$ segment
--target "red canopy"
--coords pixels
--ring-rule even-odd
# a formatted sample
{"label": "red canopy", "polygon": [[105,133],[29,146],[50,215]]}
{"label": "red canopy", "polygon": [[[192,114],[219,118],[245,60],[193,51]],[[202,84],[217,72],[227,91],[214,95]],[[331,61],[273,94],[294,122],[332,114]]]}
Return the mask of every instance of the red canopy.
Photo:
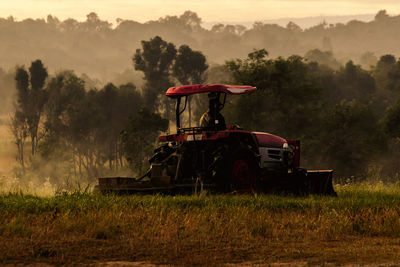
{"label": "red canopy", "polygon": [[170,97],[179,96],[185,96],[194,94],[207,93],[217,92],[230,94],[235,95],[243,94],[251,92],[257,89],[251,86],[228,85],[220,84],[215,84],[213,85],[186,85],[178,87],[172,87],[167,90],[166,95]]}

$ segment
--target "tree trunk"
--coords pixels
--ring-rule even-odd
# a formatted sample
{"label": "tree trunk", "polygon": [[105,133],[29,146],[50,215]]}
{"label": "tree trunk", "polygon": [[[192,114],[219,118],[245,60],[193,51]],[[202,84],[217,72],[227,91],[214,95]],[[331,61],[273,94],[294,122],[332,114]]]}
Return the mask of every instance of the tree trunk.
{"label": "tree trunk", "polygon": [[31,153],[33,157],[35,154],[35,137],[33,131],[31,133],[31,151],[32,149]]}
{"label": "tree trunk", "polygon": [[79,166],[79,174],[81,177],[82,173],[82,156],[80,152],[78,152],[79,163],[78,168]]}
{"label": "tree trunk", "polygon": [[25,167],[24,160],[24,143],[22,135],[17,141],[16,144],[17,142],[18,152],[18,158],[21,165],[24,171]]}

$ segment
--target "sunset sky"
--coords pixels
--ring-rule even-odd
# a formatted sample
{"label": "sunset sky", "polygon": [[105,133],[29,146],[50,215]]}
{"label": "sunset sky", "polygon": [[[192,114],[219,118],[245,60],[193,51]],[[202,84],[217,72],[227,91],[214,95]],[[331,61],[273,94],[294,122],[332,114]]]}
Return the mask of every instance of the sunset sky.
{"label": "sunset sky", "polygon": [[144,0],[29,0],[0,0],[0,17],[7,17],[11,15],[19,20],[30,17],[35,18],[45,18],[49,13],[63,19],[71,17],[80,20],[84,20],[89,12],[94,11],[102,18],[114,22],[116,18],[130,19],[142,22],[153,20],[166,15],[180,15],[186,10],[191,10],[195,12],[205,21],[247,21],[264,20],[290,17],[294,18],[315,16],[369,14],[373,14],[382,9],[386,9],[389,14],[400,14],[400,0],[284,0]]}

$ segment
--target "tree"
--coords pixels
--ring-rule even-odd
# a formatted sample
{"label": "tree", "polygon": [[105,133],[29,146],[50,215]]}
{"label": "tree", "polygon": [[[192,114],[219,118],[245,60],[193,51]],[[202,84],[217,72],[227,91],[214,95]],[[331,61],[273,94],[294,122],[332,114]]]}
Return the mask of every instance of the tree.
{"label": "tree", "polygon": [[[321,125],[324,121],[326,111],[331,106],[328,89],[336,89],[333,79],[334,72],[326,66],[321,66],[316,63],[308,63],[298,56],[292,56],[288,58],[267,59],[268,52],[264,49],[256,50],[249,54],[247,59],[238,59],[226,62],[226,67],[231,71],[234,83],[254,86],[258,88],[254,93],[235,98],[227,98],[229,105],[224,109],[227,121],[235,122],[247,130],[271,132],[288,139],[302,139],[302,163],[304,167],[314,167],[316,161],[321,155],[321,146],[325,145],[321,141]],[[333,84],[326,88],[326,84]]]}
{"label": "tree", "polygon": [[227,67],[231,72],[235,83],[246,85],[251,85],[257,87],[255,93],[243,96],[239,98],[227,109],[229,116],[245,128],[252,130],[261,130],[272,131],[288,138],[299,138],[310,132],[311,126],[316,124],[314,123],[319,120],[319,110],[322,104],[321,98],[323,89],[312,76],[311,67],[305,63],[301,57],[293,56],[287,59],[279,58],[275,60],[270,60],[266,59],[267,51],[263,49],[257,50],[249,54],[247,59],[243,60],[239,59],[225,63]]}
{"label": "tree", "polygon": [[128,125],[121,135],[123,150],[124,148],[125,155],[132,168],[141,171],[143,171],[144,160],[151,152],[154,148],[154,142],[161,131],[165,131],[168,127],[168,120],[161,117],[159,114],[150,112],[147,108],[142,108],[135,117],[131,117],[130,121]]}
{"label": "tree", "polygon": [[30,109],[27,114],[27,122],[29,127],[29,131],[31,136],[32,148],[32,155],[36,154],[38,143],[38,132],[41,116],[42,118],[43,108],[47,100],[47,91],[44,87],[46,79],[48,75],[47,70],[39,59],[31,63],[29,70],[30,76],[30,80],[31,88],[29,97]]}
{"label": "tree", "polygon": [[179,46],[179,48],[173,68],[173,74],[178,80],[181,84],[199,84],[203,83],[205,79],[204,74],[208,67],[206,63],[206,57],[199,51],[193,51],[190,47],[186,45]]}
{"label": "tree", "polygon": [[290,21],[286,26],[287,29],[292,32],[297,33],[301,33],[303,31],[302,28],[295,23],[291,21]]}
{"label": "tree", "polygon": [[64,71],[51,78],[48,83],[48,100],[45,107],[46,120],[44,124],[45,134],[42,142],[40,148],[41,155],[45,157],[45,158],[53,156],[56,150],[65,151],[70,149],[69,136],[69,123],[70,123],[68,115],[71,109],[75,109],[86,96],[84,81],[76,76],[72,71]]}
{"label": "tree", "polygon": [[375,103],[379,108],[382,117],[385,112],[386,108],[394,104],[399,95],[397,95],[400,90],[395,88],[400,88],[398,84],[400,80],[399,75],[400,71],[400,65],[396,64],[396,58],[392,55],[388,54],[380,57],[380,58],[375,67],[372,71],[372,75],[375,81],[376,86],[377,90],[377,100],[376,98]]}
{"label": "tree", "polygon": [[360,58],[360,64],[361,64],[363,68],[367,69],[367,70],[372,68],[372,67],[376,65],[378,60],[374,53],[368,51],[364,53],[363,53]]}
{"label": "tree", "polygon": [[396,138],[400,138],[400,97],[397,102],[387,110],[385,118],[385,128],[390,137]]}
{"label": "tree", "polygon": [[[386,133],[390,138],[389,153],[387,153],[387,157],[385,159],[385,167],[384,171],[391,177],[398,177],[400,170],[400,98],[398,98],[397,102],[388,108],[385,115],[384,120],[384,125]],[[396,182],[398,182],[396,178]]]}
{"label": "tree", "polygon": [[15,79],[16,80],[17,98],[17,111],[21,113],[19,118],[26,121],[31,139],[31,152],[32,156],[36,154],[38,145],[38,136],[39,126],[43,111],[44,106],[47,100],[47,89],[44,87],[46,79],[48,75],[47,71],[40,60],[35,60],[31,65],[29,69],[29,73],[22,67],[17,68]]}
{"label": "tree", "polygon": [[19,112],[15,112],[14,116],[12,118],[11,116],[9,127],[12,133],[14,138],[14,142],[17,147],[17,156],[16,158],[23,170],[25,169],[24,148],[24,144],[27,137],[27,127],[25,119],[20,117],[23,115]]}
{"label": "tree", "polygon": [[311,62],[316,62],[320,64],[325,65],[336,70],[340,68],[341,64],[335,59],[332,52],[330,51],[322,51],[318,49],[314,49],[309,51],[305,54],[305,59],[306,59]]}
{"label": "tree", "polygon": [[320,136],[321,140],[320,147],[324,165],[334,168],[338,176],[345,177],[358,174],[365,174],[369,163],[379,158],[379,153],[385,150],[386,146],[386,139],[377,117],[369,105],[360,103],[356,100],[348,102],[342,101],[327,113],[323,123],[320,128],[321,133]]}
{"label": "tree", "polygon": [[334,91],[330,92],[330,99],[339,102],[342,100],[350,101],[354,99],[364,103],[368,103],[372,98],[375,92],[376,87],[375,85],[375,81],[369,72],[365,71],[359,65],[355,65],[352,61],[348,61],[345,66],[340,68],[340,70],[335,73],[334,77],[335,87],[336,87]]}
{"label": "tree", "polygon": [[111,28],[112,24],[107,21],[105,21],[101,20],[97,14],[98,13],[92,12],[86,16],[87,18],[87,20],[83,23],[82,24],[83,29],[88,32],[93,32],[106,31],[111,30]]}
{"label": "tree", "polygon": [[400,60],[396,62],[396,63],[387,74],[388,81],[387,84],[387,89],[391,90],[393,92],[400,93]]}
{"label": "tree", "polygon": [[[85,99],[86,95],[84,81],[79,78],[71,71],[63,71],[50,78],[47,84],[48,98],[44,110],[43,135],[39,143],[38,150],[40,154],[40,163],[37,167],[33,161],[32,169],[40,169],[41,175],[49,177],[51,184],[61,184],[63,181],[63,177],[67,177],[73,175],[77,176],[79,166],[79,175],[82,175],[79,151],[78,144],[72,141],[72,122],[70,114],[76,109],[80,107],[80,103]],[[90,119],[86,118],[87,122],[90,123]]]}
{"label": "tree", "polygon": [[[173,74],[178,80],[182,85],[191,84],[202,84],[205,80],[205,72],[208,68],[208,65],[206,63],[206,57],[199,51],[193,51],[188,45],[183,45],[179,47],[177,56],[175,62],[173,66]],[[189,97],[188,101],[189,123],[189,127],[191,127],[191,97]]]}
{"label": "tree", "polygon": [[236,28],[236,33],[239,35],[241,35],[245,32],[247,28],[244,26],[240,24],[238,24],[234,27]]}
{"label": "tree", "polygon": [[123,152],[120,140],[121,132],[126,128],[129,123],[129,117],[134,117],[137,113],[142,105],[142,100],[140,96],[136,91],[136,87],[132,84],[123,85],[118,88],[111,83],[108,83],[102,90],[98,91],[98,101],[101,108],[99,111],[101,117],[100,124],[97,126],[98,130],[98,134],[96,134],[97,143],[97,147],[101,149],[101,153],[104,154],[104,159],[108,160],[109,168],[110,170],[114,169],[118,169],[119,165],[122,167],[123,163],[121,159]]}
{"label": "tree", "polygon": [[[148,108],[153,109],[156,105],[158,96],[164,92],[168,88],[173,85],[170,79],[170,71],[177,52],[174,44],[166,42],[161,37],[157,36],[147,41],[142,41],[142,49],[137,49],[133,59],[135,70],[139,70],[143,72],[145,81],[146,81],[144,88],[144,96]],[[166,110],[168,113],[168,106],[166,106]]]}
{"label": "tree", "polygon": [[179,18],[181,20],[186,24],[192,27],[193,28],[200,28],[201,26],[201,22],[202,22],[201,18],[197,15],[198,14],[189,10],[185,11]]}
{"label": "tree", "polygon": [[386,10],[381,10],[376,14],[375,19],[375,21],[383,21],[389,18],[389,15],[388,15]]}
{"label": "tree", "polygon": [[[40,144],[41,157],[48,160],[56,158],[71,162],[80,175],[85,171],[90,178],[102,174],[108,161],[109,170],[116,170],[124,165],[120,133],[128,126],[128,116],[135,116],[142,103],[142,98],[133,84],[127,84],[117,87],[110,83],[99,90],[93,89],[85,92],[85,82],[69,70],[58,74],[50,79],[48,84],[49,96],[45,111],[46,116],[44,137]],[[56,177],[49,173],[50,180],[58,182]]]}

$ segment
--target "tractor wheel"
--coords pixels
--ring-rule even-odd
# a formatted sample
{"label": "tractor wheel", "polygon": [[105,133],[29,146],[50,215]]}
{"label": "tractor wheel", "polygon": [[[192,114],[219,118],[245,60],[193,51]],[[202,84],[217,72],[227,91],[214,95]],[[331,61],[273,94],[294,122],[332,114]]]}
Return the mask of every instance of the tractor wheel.
{"label": "tractor wheel", "polygon": [[231,184],[232,190],[241,193],[252,193],[257,191],[259,176],[259,168],[256,160],[254,156],[250,154],[250,152],[244,151],[240,153],[233,157],[232,165]]}

